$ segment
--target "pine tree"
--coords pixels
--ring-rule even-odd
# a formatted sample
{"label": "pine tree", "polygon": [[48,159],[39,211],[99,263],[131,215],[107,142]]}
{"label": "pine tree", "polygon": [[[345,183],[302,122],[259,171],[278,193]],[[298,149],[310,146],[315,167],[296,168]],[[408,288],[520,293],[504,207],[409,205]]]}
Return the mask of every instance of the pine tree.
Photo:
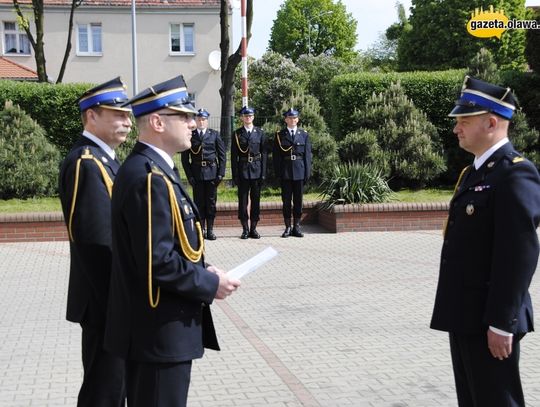
{"label": "pine tree", "polygon": [[438,134],[434,125],[430,123],[425,114],[415,107],[413,103],[406,95],[399,82],[392,84],[385,92],[373,96],[367,101],[364,109],[353,114],[354,127],[359,131],[363,129],[372,129],[377,135],[377,143],[382,153],[378,160],[368,159],[367,161],[387,169],[386,176],[390,178],[390,182],[393,187],[407,186],[412,187],[419,187],[434,179],[446,169],[438,141]]}
{"label": "pine tree", "polygon": [[28,115],[18,106],[14,106],[8,101],[5,106],[4,110],[0,111],[0,199],[20,198],[21,199],[44,196],[53,196],[56,192],[58,169],[60,158],[58,150],[46,139],[44,130]]}

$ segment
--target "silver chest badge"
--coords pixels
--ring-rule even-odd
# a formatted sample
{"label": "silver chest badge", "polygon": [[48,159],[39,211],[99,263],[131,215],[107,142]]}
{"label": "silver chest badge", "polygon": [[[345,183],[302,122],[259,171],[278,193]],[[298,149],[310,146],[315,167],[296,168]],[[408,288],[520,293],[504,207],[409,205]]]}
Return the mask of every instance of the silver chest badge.
{"label": "silver chest badge", "polygon": [[101,159],[104,163],[107,163],[108,161],[106,157],[102,156]]}
{"label": "silver chest badge", "polygon": [[474,205],[472,204],[468,204],[466,207],[466,212],[468,216],[473,215],[473,214],[475,210]]}

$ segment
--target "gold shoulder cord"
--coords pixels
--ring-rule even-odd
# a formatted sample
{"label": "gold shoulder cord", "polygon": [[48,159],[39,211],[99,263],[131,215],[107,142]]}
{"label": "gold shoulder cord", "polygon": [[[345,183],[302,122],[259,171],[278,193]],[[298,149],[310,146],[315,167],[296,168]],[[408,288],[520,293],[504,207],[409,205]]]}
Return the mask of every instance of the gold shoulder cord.
{"label": "gold shoulder cord", "polygon": [[247,154],[249,150],[249,143],[246,149],[244,150],[241,149],[238,137],[238,133],[235,133],[236,144],[237,144],[239,151],[243,154]]}
{"label": "gold shoulder cord", "polygon": [[78,188],[80,172],[80,166],[82,160],[93,160],[96,164],[101,173],[103,180],[108,192],[109,198],[113,197],[112,196],[112,192],[113,182],[102,163],[91,154],[89,149],[87,147],[81,157],[77,161],[76,165],[75,174],[74,188],[72,201],[70,211],[68,226],[68,232],[70,241],[74,243],[74,238],[72,232],[72,225],[76,204],[76,200],[78,192]]}
{"label": "gold shoulder cord", "polygon": [[190,148],[190,151],[193,153],[191,154],[197,155],[199,154],[202,148],[202,141],[201,143],[198,150],[196,151],[193,150],[193,148]]}
{"label": "gold shoulder cord", "polygon": [[290,151],[292,149],[292,145],[287,148],[283,148],[279,135],[279,132],[276,132],[276,136],[280,149],[284,152]]}
{"label": "gold shoulder cord", "polygon": [[[452,195],[453,197],[456,193],[458,188],[461,183],[462,178],[466,171],[470,166],[466,166],[461,172],[458,178],[458,180],[454,188],[453,195]],[[443,236],[445,236],[447,227],[448,219],[448,215],[447,217],[443,224]]]}
{"label": "gold shoulder cord", "polygon": [[158,307],[160,296],[160,287],[157,288],[156,298],[154,301],[152,278],[152,227],[151,190],[152,174],[160,175],[165,182],[169,193],[169,200],[171,209],[172,227],[173,238],[177,235],[180,242],[180,248],[185,256],[191,261],[195,263],[200,260],[204,251],[204,241],[200,224],[197,220],[196,226],[198,237],[200,244],[198,249],[194,249],[191,245],[186,234],[183,222],[181,216],[177,200],[172,183],[160,172],[154,170],[148,174],[147,179],[148,211],[148,287],[149,303],[152,308]]}

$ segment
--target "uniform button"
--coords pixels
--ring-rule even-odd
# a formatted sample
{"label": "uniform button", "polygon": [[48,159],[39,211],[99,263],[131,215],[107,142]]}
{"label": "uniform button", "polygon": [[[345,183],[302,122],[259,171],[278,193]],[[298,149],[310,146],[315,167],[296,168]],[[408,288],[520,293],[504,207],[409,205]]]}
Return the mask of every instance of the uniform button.
{"label": "uniform button", "polygon": [[452,220],[451,219],[448,223],[449,226],[453,226],[454,225],[454,221]]}

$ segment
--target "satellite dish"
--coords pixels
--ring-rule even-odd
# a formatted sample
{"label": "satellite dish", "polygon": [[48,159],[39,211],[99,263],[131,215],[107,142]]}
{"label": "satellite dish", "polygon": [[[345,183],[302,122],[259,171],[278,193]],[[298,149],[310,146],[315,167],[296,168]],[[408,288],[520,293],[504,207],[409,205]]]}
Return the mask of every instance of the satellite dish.
{"label": "satellite dish", "polygon": [[220,69],[220,65],[221,53],[219,50],[213,50],[215,51],[211,51],[208,57],[208,62],[210,66],[213,70],[218,70]]}

